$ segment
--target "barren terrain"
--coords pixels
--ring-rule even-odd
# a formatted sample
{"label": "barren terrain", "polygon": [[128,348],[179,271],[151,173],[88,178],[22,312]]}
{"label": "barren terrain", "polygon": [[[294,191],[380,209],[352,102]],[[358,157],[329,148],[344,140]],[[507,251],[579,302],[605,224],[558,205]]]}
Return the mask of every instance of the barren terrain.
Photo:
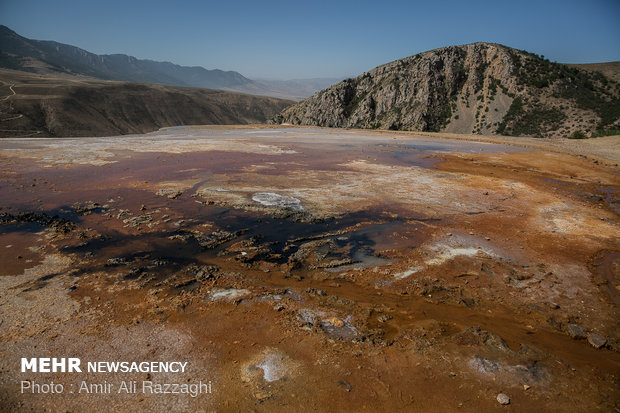
{"label": "barren terrain", "polygon": [[[105,407],[122,411],[597,411],[619,410],[620,199],[619,136],[580,141],[516,139],[509,145],[500,137],[424,136],[411,133],[275,127],[177,127],[149,134],[110,138],[0,139],[0,405],[7,411],[51,410],[92,411]],[[212,393],[197,396],[133,394],[20,394],[21,380],[70,383],[130,380],[212,382]],[[101,373],[33,375],[19,372],[19,358],[45,356],[117,361],[188,361],[187,372],[107,375]],[[511,400],[506,406],[497,401],[502,392]]]}
{"label": "barren terrain", "polygon": [[262,123],[293,103],[292,101],[262,96],[256,96],[221,90],[168,86],[144,83],[103,80],[84,76],[71,76],[66,74],[44,75],[0,68],[0,137],[103,136],[151,132],[163,127],[200,124],[251,124]]}

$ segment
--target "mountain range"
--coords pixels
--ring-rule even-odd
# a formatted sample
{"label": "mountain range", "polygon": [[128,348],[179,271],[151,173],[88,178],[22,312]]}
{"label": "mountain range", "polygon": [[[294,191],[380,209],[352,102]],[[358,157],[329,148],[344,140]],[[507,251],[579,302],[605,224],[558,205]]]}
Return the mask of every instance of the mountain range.
{"label": "mountain range", "polygon": [[271,121],[278,123],[335,127],[427,131],[469,134],[491,134],[578,138],[608,134],[620,134],[620,85],[618,75],[620,67],[618,62],[589,65],[568,65],[551,62],[541,56],[494,43],[474,43],[469,45],[447,47],[418,54],[377,67],[353,79],[347,79],[287,109]]}
{"label": "mountain range", "polygon": [[181,66],[174,63],[140,59],[123,54],[98,55],[74,46],[53,41],[33,40],[21,36],[5,26],[0,26],[0,67],[40,74],[60,76],[73,75],[87,76],[100,79],[150,83],[163,85],[193,87],[228,90],[295,100],[300,100],[342,79],[303,79],[283,81],[263,80],[259,81],[248,79],[236,71],[209,70],[199,66]]}
{"label": "mountain range", "polygon": [[[310,79],[289,81],[251,80],[236,72],[181,66],[172,63],[138,59],[125,55],[97,55],[76,47],[51,41],[30,40],[17,34],[5,26],[0,26],[0,79],[7,93],[0,103],[1,136],[20,136],[30,130],[42,136],[69,136],[135,133],[167,126],[200,123],[261,123],[271,118],[270,123],[335,127],[551,137],[579,138],[620,133],[620,62],[585,64],[560,64],[528,52],[493,43],[475,43],[432,50],[388,63],[350,79]],[[221,90],[292,99],[251,98]],[[146,111],[132,109],[132,105],[141,105]]]}

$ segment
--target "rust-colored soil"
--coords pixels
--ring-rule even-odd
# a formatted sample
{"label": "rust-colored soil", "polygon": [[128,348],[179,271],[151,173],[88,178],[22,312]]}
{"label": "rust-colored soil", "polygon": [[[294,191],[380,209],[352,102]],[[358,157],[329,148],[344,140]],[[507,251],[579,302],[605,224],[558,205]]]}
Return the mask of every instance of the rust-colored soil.
{"label": "rust-colored soil", "polygon": [[[620,335],[618,324],[620,297],[619,169],[599,145],[585,157],[573,156],[571,148],[517,146],[405,134],[304,128],[173,128],[135,137],[0,141],[0,406],[6,411],[89,411],[105,409],[126,411],[612,411],[619,409]],[[85,361],[188,361],[185,373],[63,374],[20,373],[21,357],[78,357]],[[46,394],[20,393],[21,380],[70,384],[151,380],[155,382],[211,382],[213,393],[197,395],[103,394],[82,393]],[[497,402],[499,392],[511,398],[507,407]]]}

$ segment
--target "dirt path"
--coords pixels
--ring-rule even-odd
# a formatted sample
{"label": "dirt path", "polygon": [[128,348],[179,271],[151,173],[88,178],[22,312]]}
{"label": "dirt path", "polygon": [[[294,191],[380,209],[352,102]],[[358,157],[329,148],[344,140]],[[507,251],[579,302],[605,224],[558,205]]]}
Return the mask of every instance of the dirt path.
{"label": "dirt path", "polygon": [[17,94],[16,93],[12,87],[16,85],[9,85],[9,90],[13,93],[10,95],[6,96],[1,100],[5,101]]}

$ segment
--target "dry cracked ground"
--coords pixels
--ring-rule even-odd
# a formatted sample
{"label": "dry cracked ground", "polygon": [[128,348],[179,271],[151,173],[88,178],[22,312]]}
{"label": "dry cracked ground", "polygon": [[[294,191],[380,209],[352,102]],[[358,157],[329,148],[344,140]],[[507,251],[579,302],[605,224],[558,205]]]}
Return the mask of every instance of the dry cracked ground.
{"label": "dry cracked ground", "polygon": [[[186,127],[165,129],[152,134],[109,138],[45,139],[7,139],[0,141],[0,406],[6,411],[93,411],[102,409],[126,411],[619,411],[620,338],[618,309],[620,303],[619,140],[611,137],[577,143],[518,140],[519,146],[476,141],[398,133],[301,128]],[[84,361],[187,361],[184,373],[20,373],[21,357],[78,357]],[[211,382],[211,392],[193,397],[186,394],[92,393],[35,394],[21,391],[20,381],[63,383],[67,390],[83,382],[119,384],[121,380],[163,383]]]}

